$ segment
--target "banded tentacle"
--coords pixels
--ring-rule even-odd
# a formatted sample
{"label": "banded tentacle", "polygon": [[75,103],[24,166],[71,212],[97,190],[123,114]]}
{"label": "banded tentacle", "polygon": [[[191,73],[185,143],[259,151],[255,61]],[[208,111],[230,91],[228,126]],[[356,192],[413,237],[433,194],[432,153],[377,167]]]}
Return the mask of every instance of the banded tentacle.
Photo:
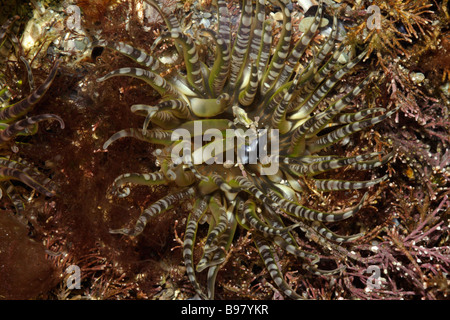
{"label": "banded tentacle", "polygon": [[206,211],[208,206],[208,198],[203,198],[197,200],[194,205],[193,209],[188,218],[185,235],[183,243],[183,257],[185,262],[186,270],[187,275],[197,294],[203,299],[207,299],[196,278],[193,257],[194,245],[196,240],[196,236],[199,222],[202,218]]}
{"label": "banded tentacle", "polygon": [[292,288],[284,279],[284,277],[277,264],[275,260],[275,253],[273,249],[267,241],[260,237],[256,236],[254,241],[256,246],[267,269],[270,275],[275,283],[282,291],[285,295],[293,299],[298,300],[302,300],[303,298],[295,292]]}
{"label": "banded tentacle", "polygon": [[0,110],[0,121],[9,123],[16,120],[24,115],[32,109],[35,104],[42,98],[47,91],[51,85],[55,77],[58,70],[59,65],[61,61],[57,60],[51,70],[49,75],[45,81],[26,98],[12,105],[6,107]]}
{"label": "banded tentacle", "polygon": [[33,116],[16,122],[10,125],[6,128],[0,132],[0,144],[10,140],[16,135],[20,133],[26,133],[24,131],[34,126],[39,122],[47,120],[57,120],[60,124],[61,129],[65,128],[64,127],[64,123],[62,119],[58,116],[51,114],[40,114],[42,115]]}
{"label": "banded tentacle", "polygon": [[140,234],[144,229],[146,225],[150,218],[167,210],[175,203],[179,201],[194,195],[195,192],[193,188],[189,188],[186,190],[182,190],[178,192],[168,195],[154,203],[146,209],[142,213],[135,224],[132,228],[126,228],[116,229],[110,230],[110,233],[117,234],[122,234],[132,236],[136,236]]}
{"label": "banded tentacle", "polygon": [[[34,115],[26,118],[27,113],[33,109],[43,97],[56,77],[61,60],[57,59],[51,69],[49,74],[42,84],[36,86],[31,66],[23,54],[18,38],[14,33],[18,27],[14,23],[20,16],[14,16],[0,27],[0,48],[7,53],[13,45],[16,49],[16,54],[25,66],[30,92],[22,100],[10,102],[12,97],[7,86],[12,86],[10,79],[1,74],[0,100],[1,104],[0,117],[0,142],[2,146],[2,154],[0,158],[0,196],[5,195],[10,199],[15,209],[16,217],[25,224],[32,227],[31,223],[26,219],[24,199],[29,196],[23,193],[27,186],[44,195],[50,197],[55,195],[55,187],[50,180],[23,159],[12,160],[17,156],[8,153],[15,138],[19,136],[32,135],[37,132],[39,122],[47,120],[57,120],[64,129],[64,122],[59,116],[48,114]],[[13,150],[18,150],[17,145],[13,145]],[[22,185],[11,180],[20,181]],[[7,63],[16,63],[11,61]]]}
{"label": "banded tentacle", "polygon": [[163,184],[167,182],[164,173],[160,172],[155,172],[151,173],[146,173],[142,174],[138,173],[126,173],[119,176],[114,180],[113,184],[113,188],[111,192],[119,197],[127,197],[130,193],[130,189],[127,187],[123,187],[125,184],[132,183],[140,185],[158,185]]}

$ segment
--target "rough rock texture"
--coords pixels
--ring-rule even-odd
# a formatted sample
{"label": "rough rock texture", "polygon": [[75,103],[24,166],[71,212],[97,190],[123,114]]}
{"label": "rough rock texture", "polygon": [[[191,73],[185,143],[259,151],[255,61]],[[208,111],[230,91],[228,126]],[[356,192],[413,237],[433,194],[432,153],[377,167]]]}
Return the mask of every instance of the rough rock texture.
{"label": "rough rock texture", "polygon": [[3,211],[0,215],[0,299],[31,299],[37,297],[39,293],[47,291],[54,285],[53,276],[55,271],[50,262],[45,257],[45,251],[43,245],[30,239],[27,234],[28,232],[26,227],[8,214]]}

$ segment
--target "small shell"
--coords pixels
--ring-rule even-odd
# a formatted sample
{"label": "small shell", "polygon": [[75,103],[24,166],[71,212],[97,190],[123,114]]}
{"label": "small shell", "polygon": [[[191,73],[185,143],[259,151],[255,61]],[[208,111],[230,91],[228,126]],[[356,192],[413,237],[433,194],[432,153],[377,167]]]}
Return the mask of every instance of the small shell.
{"label": "small shell", "polygon": [[426,76],[422,73],[418,72],[411,72],[410,75],[410,79],[416,84],[422,83],[424,81],[425,77]]}

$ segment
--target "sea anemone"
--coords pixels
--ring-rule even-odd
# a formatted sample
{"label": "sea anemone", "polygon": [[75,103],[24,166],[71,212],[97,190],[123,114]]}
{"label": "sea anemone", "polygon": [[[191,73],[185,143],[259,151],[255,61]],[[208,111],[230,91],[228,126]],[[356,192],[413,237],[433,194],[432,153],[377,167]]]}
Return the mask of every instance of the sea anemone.
{"label": "sea anemone", "polygon": [[[0,141],[2,153],[0,159],[0,190],[10,198],[15,207],[17,215],[24,222],[26,222],[23,215],[24,205],[22,197],[11,180],[17,180],[26,185],[47,196],[53,196],[54,192],[49,186],[50,180],[37,170],[33,168],[23,159],[14,160],[13,151],[17,149],[16,144],[11,144],[17,136],[25,136],[35,134],[38,129],[38,123],[42,121],[51,120],[57,120],[60,124],[61,128],[64,128],[64,122],[59,116],[52,114],[43,114],[26,117],[27,113],[31,111],[34,107],[41,99],[50,87],[56,75],[60,61],[56,61],[48,76],[42,84],[36,87],[29,62],[22,55],[20,59],[24,63],[27,70],[28,77],[31,93],[25,98],[17,102],[9,103],[10,98],[9,89],[5,86],[0,89],[0,100],[1,104],[0,115]],[[0,30],[0,46],[5,45],[5,43],[18,45],[18,38],[12,33],[7,37],[14,23],[20,17],[16,16],[4,23]]]}
{"label": "sea anemone", "polygon": [[[239,25],[234,37],[227,1],[214,1],[217,11],[217,30],[201,29],[195,39],[182,29],[181,24],[173,14],[153,0],[147,0],[163,17],[168,29],[153,43],[150,55],[125,43],[98,40],[93,45],[111,48],[133,59],[145,68],[120,68],[98,79],[103,81],[116,76],[129,76],[143,80],[161,95],[161,101],[155,105],[133,105],[131,110],[145,117],[143,128],[129,128],[116,133],[104,143],[104,149],[119,138],[131,137],[164,147],[155,151],[159,171],[148,173],[125,173],[116,178],[111,189],[112,194],[122,197],[130,195],[129,183],[153,186],[165,184],[173,187],[172,192],[147,207],[132,227],[114,230],[110,233],[138,236],[151,218],[167,210],[180,201],[193,201],[193,207],[187,219],[183,245],[183,254],[187,275],[199,297],[213,300],[217,273],[225,261],[238,226],[251,232],[252,238],[272,279],[284,295],[294,299],[304,298],[286,280],[276,260],[276,246],[304,261],[305,268],[316,273],[333,273],[318,269],[320,258],[317,254],[303,250],[299,244],[297,230],[323,244],[334,242],[339,245],[358,239],[362,234],[340,235],[330,230],[327,224],[350,218],[366,204],[367,192],[356,201],[348,199],[348,208],[339,212],[324,212],[304,206],[302,201],[308,192],[364,189],[382,182],[387,176],[365,181],[334,180],[325,174],[337,169],[351,169],[356,172],[369,170],[383,165],[392,157],[392,153],[382,156],[377,152],[346,157],[323,153],[354,133],[379,123],[395,113],[398,109],[368,108],[351,113],[347,109],[375,75],[370,75],[343,95],[336,92],[343,78],[367,55],[365,49],[353,58],[342,59],[357,49],[338,42],[339,20],[325,15],[325,9],[321,1],[312,15],[301,23],[305,31],[296,42],[288,1],[243,1]],[[183,58],[184,66],[175,75],[167,72],[161,76],[165,64],[154,53],[164,40],[172,40],[179,55]],[[194,262],[194,251],[199,224],[207,221],[208,235],[201,241],[203,254],[198,263]],[[272,30],[273,21],[265,15],[271,4],[279,8],[282,17],[281,30],[277,36]],[[215,58],[201,61],[199,54],[201,43],[206,37],[215,48]],[[207,270],[206,291],[197,279],[197,273]]]}

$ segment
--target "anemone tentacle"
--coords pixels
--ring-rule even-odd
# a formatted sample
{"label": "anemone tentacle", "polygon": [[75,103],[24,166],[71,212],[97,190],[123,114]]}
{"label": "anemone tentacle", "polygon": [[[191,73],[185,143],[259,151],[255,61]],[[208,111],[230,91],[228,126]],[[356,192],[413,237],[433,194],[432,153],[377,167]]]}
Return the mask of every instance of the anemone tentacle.
{"label": "anemone tentacle", "polygon": [[[52,84],[56,76],[61,60],[57,59],[51,69],[49,74],[42,84],[36,86],[31,66],[25,56],[17,55],[25,66],[29,84],[30,92],[25,98],[16,102],[11,102],[11,96],[6,86],[0,88],[0,143],[2,147],[2,153],[0,156],[0,197],[4,194],[10,199],[15,209],[15,213],[19,220],[25,224],[30,224],[25,215],[25,196],[16,183],[13,183],[9,180],[16,180],[44,195],[50,197],[55,195],[54,186],[48,178],[23,159],[18,159],[14,160],[15,156],[6,152],[11,149],[11,145],[21,136],[27,136],[35,134],[37,131],[39,122],[49,120],[55,120],[59,122],[61,128],[64,128],[64,122],[59,116],[50,114],[43,114],[26,117],[27,113],[33,109],[46,93]],[[22,51],[19,47],[19,41],[14,33],[14,25],[19,16],[14,16],[4,23],[0,28],[0,48],[4,49],[3,45],[8,48],[14,46],[20,54]],[[16,145],[13,149],[17,149]]]}

